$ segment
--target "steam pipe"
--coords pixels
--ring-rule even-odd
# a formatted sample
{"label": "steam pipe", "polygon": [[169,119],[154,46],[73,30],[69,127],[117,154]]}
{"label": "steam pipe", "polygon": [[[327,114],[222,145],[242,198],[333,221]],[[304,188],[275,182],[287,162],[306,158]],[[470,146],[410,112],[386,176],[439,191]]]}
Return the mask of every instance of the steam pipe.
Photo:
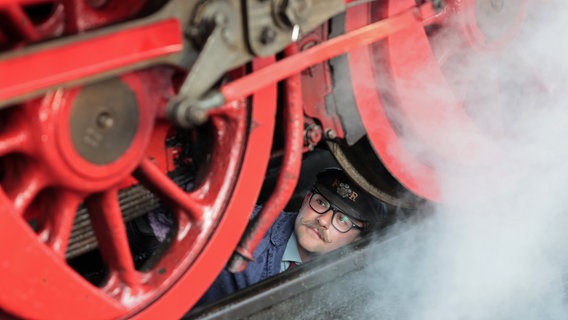
{"label": "steam pipe", "polygon": [[[279,176],[273,192],[262,208],[260,214],[251,221],[244,234],[229,263],[228,268],[229,272],[239,272],[245,269],[248,262],[254,260],[253,253],[258,244],[284,208],[292,195],[298,181],[303,150],[303,137],[304,123],[302,103],[303,103],[300,74],[297,73],[290,76],[285,82],[286,92],[286,101],[287,105],[283,113],[284,123],[285,141],[283,162]],[[292,56],[299,51],[295,43],[287,47],[284,52],[284,56]]]}

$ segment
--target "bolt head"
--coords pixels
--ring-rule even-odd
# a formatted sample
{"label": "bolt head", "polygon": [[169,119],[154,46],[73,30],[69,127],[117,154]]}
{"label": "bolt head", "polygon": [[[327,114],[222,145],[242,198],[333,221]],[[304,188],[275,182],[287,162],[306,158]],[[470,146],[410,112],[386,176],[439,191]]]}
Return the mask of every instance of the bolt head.
{"label": "bolt head", "polygon": [[260,39],[259,39],[262,44],[267,45],[272,43],[276,40],[277,34],[275,30],[267,26],[268,27],[264,27],[261,32]]}
{"label": "bolt head", "polygon": [[325,133],[326,137],[326,138],[330,139],[334,139],[337,138],[337,132],[336,134],[335,130],[331,129],[327,129]]}
{"label": "bolt head", "polygon": [[96,122],[98,127],[102,130],[111,128],[114,124],[114,120],[112,116],[109,112],[105,111],[102,111],[97,117]]}
{"label": "bolt head", "polygon": [[284,2],[283,14],[287,21],[292,25],[298,25],[303,23],[309,17],[311,10],[311,0],[289,0]]}

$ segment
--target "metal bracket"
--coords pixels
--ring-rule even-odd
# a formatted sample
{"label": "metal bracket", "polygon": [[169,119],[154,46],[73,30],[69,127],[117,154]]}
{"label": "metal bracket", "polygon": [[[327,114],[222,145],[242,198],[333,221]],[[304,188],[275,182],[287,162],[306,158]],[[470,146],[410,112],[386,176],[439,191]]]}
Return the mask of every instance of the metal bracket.
{"label": "metal bracket", "polygon": [[327,20],[345,10],[345,0],[272,0],[270,1],[246,0],[247,36],[247,42],[252,53],[259,56],[266,56],[282,50],[289,44],[296,41],[299,37],[301,32],[305,32],[310,31]]}
{"label": "metal bracket", "polygon": [[238,12],[242,12],[241,1],[235,0],[215,0],[205,2],[196,9],[197,13],[190,28],[189,36],[199,40],[199,30],[212,29],[199,55],[183,84],[177,97],[171,100],[167,110],[168,117],[182,127],[190,127],[204,123],[207,119],[207,111],[211,108],[222,105],[224,102],[222,94],[210,91],[225,72],[251,60],[255,56],[265,56],[277,53],[299,37],[300,30],[311,30],[345,9],[344,0],[276,0],[270,1],[246,0],[244,19]]}
{"label": "metal bracket", "polygon": [[237,13],[241,11],[240,1],[236,0],[227,1],[223,0],[215,0],[206,2],[196,9],[196,14],[189,29],[188,35],[195,42],[199,42],[202,32],[209,33],[197,59],[183,83],[177,96],[170,101],[167,110],[168,117],[183,127],[190,127],[204,123],[207,119],[207,109],[224,103],[222,96],[212,94],[206,97],[206,94],[227,71],[252,59],[244,44],[241,16]]}

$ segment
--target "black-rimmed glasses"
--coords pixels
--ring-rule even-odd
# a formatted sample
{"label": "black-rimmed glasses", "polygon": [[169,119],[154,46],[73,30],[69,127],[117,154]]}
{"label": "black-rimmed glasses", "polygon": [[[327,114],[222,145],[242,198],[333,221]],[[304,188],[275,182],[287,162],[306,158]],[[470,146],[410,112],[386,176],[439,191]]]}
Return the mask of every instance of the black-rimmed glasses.
{"label": "black-rimmed glasses", "polygon": [[342,233],[346,233],[354,228],[363,231],[364,229],[353,222],[351,218],[334,205],[328,200],[314,187],[309,202],[310,207],[318,214],[324,214],[330,210],[333,212],[331,219],[331,223],[334,228],[338,231]]}

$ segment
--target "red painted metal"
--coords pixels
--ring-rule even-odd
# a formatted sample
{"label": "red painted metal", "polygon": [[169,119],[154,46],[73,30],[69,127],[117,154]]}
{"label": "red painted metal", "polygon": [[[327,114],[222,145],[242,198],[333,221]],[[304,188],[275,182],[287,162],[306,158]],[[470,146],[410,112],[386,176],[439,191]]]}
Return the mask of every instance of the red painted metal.
{"label": "red painted metal", "polygon": [[[386,167],[397,180],[414,193],[431,200],[440,200],[440,192],[434,163],[448,163],[455,166],[476,166],[488,164],[499,158],[499,151],[492,141],[499,130],[489,133],[465,110],[464,92],[456,91],[447,75],[454,73],[446,63],[464,49],[449,46],[441,47],[433,43],[421,24],[414,24],[387,38],[382,46],[358,48],[350,52],[350,70],[359,77],[353,77],[352,81],[358,108],[372,144]],[[475,1],[449,1],[445,10],[425,23],[439,23],[458,32],[449,32],[454,37],[460,38],[479,53],[490,53],[501,48],[517,34],[524,12],[525,2],[518,4],[519,11],[503,37],[490,42],[481,35],[474,9]],[[370,4],[353,8],[346,13],[346,31],[356,30],[372,21],[403,12],[416,4],[413,0],[403,1],[391,1],[383,5]],[[389,88],[390,103],[386,106],[380,86]],[[375,60],[379,56],[386,66],[377,66]],[[467,59],[462,56],[459,63],[466,63]],[[444,139],[449,136],[456,136],[456,139]],[[413,141],[414,147],[410,147],[408,141]],[[416,152],[416,146],[420,146],[421,152]],[[446,43],[459,43],[454,39]],[[369,83],[378,84],[374,89]],[[400,133],[401,124],[405,137]]]}
{"label": "red painted metal", "polygon": [[[35,41],[60,35],[64,33],[63,20],[64,16],[63,11],[63,5],[52,1],[36,1],[32,3],[28,3],[11,1],[0,2],[0,11],[3,15],[4,23],[10,21],[14,29],[9,35],[4,35],[9,38],[11,43],[8,43],[8,39],[0,37],[0,45],[7,46],[17,46],[21,44],[25,41]],[[44,17],[38,21],[33,19],[25,13],[25,9],[31,6],[46,5],[52,4],[53,8],[49,15]]]}
{"label": "red painted metal", "polygon": [[[326,97],[332,92],[333,86],[331,82],[329,66],[328,62],[325,61],[314,65],[304,70],[301,74],[303,95],[304,107],[304,112],[307,116],[318,120],[321,125],[322,130],[316,132],[323,131],[333,130],[338,138],[344,138],[345,135],[338,114],[329,113],[326,109]],[[328,38],[328,25],[325,24],[300,39],[298,46],[301,50],[306,50],[322,42]],[[320,136],[317,142],[321,139],[321,134]]]}
{"label": "red painted metal", "polygon": [[[436,15],[430,2],[416,7],[415,0],[393,0],[385,2],[353,6],[346,15],[346,34],[298,52],[292,47],[288,48],[284,59],[276,63],[273,57],[252,62],[254,72],[220,88],[228,103],[210,112],[211,146],[210,162],[194,189],[188,192],[174,183],[165,173],[173,169],[178,150],[167,148],[164,143],[172,128],[160,118],[168,100],[175,93],[174,70],[162,67],[120,75],[120,80],[134,92],[139,116],[136,133],[129,147],[116,161],[103,165],[89,163],[76,151],[70,136],[71,111],[82,88],[59,89],[39,98],[0,109],[0,232],[8,241],[0,242],[0,272],[5,290],[0,294],[0,309],[20,318],[45,318],[58,319],[99,317],[104,319],[127,318],[147,319],[178,318],[197,301],[223,267],[240,239],[239,253],[249,260],[259,241],[290,197],[298,178],[302,152],[304,126],[300,72],[349,51],[355,100],[367,133],[380,158],[395,177],[410,190],[429,199],[439,200],[435,168],[408,149],[389,115],[380,90],[370,90],[369,85],[387,77],[403,124],[421,140],[429,153],[462,163],[483,163],[486,159],[455,151],[454,146],[437,143],[448,133],[433,126],[443,127],[449,123],[441,116],[448,112],[459,127],[475,133],[477,129],[457,99],[447,103],[430,94],[428,88],[434,87],[449,95],[453,93],[446,80],[440,58],[423,28],[425,24],[444,22],[449,10]],[[60,84],[180,52],[182,48],[182,28],[177,20],[172,19],[114,34],[63,45],[35,54],[11,55],[0,61],[0,100],[11,99]],[[146,1],[112,1],[100,4],[87,1],[0,0],[0,10],[9,21],[18,25],[14,34],[0,33],[0,47],[19,48],[41,40],[77,33],[133,17]],[[143,184],[172,209],[176,219],[176,232],[168,249],[149,270],[137,270],[132,260],[118,197],[119,190],[135,183]],[[102,257],[109,270],[109,277],[100,288],[90,284],[66,263],[65,254],[77,208],[82,203],[87,205]],[[246,236],[241,238],[260,189],[269,159],[277,105],[276,82],[286,79],[287,104],[284,108],[286,134],[284,160],[276,190]],[[515,35],[519,23],[512,23],[510,32],[488,44],[476,19],[467,9],[463,15],[462,36],[473,47],[489,50],[498,49]],[[35,21],[25,14],[26,5],[53,3],[53,11],[41,21]],[[492,149],[487,137],[480,133],[477,141],[459,141],[479,154],[481,148]],[[343,135],[335,118],[322,116],[320,107],[310,111],[325,120],[324,125]],[[407,81],[424,69],[427,76],[418,82]],[[379,55],[387,60],[386,68],[377,66],[374,59]],[[476,1],[454,1],[449,6],[464,3],[471,8]],[[244,259],[232,265],[236,271],[244,267]],[[384,44],[364,47],[384,39]],[[246,103],[252,94],[252,107]],[[29,226],[33,220],[37,225],[34,229]]]}
{"label": "red painted metal", "polygon": [[[217,224],[215,231],[190,269],[179,278],[160,299],[150,305],[141,313],[137,315],[137,319],[179,318],[184,308],[188,308],[196,302],[218,273],[224,266],[237,244],[242,235],[262,184],[264,173],[267,167],[272,139],[276,114],[276,86],[272,85],[252,95],[252,121],[253,125],[248,137],[247,148],[244,154],[243,165],[238,173],[237,182],[233,191],[234,196],[228,201],[225,214]],[[255,68],[263,68],[273,63],[275,58],[271,57],[254,61]]]}
{"label": "red painted metal", "polygon": [[[70,114],[81,88],[54,91],[43,97],[0,110],[0,222],[3,235],[14,240],[1,245],[3,284],[11,291],[0,295],[0,309],[20,318],[48,318],[58,319],[99,317],[104,319],[125,318],[179,318],[203,293],[227,260],[242,234],[259,191],[268,162],[276,112],[276,85],[272,85],[254,95],[251,110],[244,100],[233,101],[210,116],[213,135],[211,163],[196,189],[186,194],[165,175],[172,168],[176,150],[165,148],[164,141],[171,131],[156,114],[173,94],[171,69],[155,68],[119,77],[135,94],[139,118],[136,133],[129,147],[116,161],[103,165],[95,165],[82,158],[75,149],[71,140],[69,124]],[[0,79],[7,95],[3,99],[65,81],[75,80],[113,68],[177,52],[181,47],[181,30],[177,21],[163,21],[154,25],[54,49],[47,55],[31,55],[2,61]],[[177,219],[177,234],[167,250],[150,270],[141,271],[134,268],[117,195],[118,189],[141,182],[173,208]],[[77,208],[82,202],[87,205],[102,256],[110,276],[100,288],[89,283],[66,264],[65,254]],[[127,17],[112,10],[93,9],[101,15],[90,22],[74,20],[86,16],[84,2],[66,1],[64,8],[65,21],[64,32],[72,33]],[[54,14],[49,19],[52,33],[40,32],[47,24],[38,24],[14,38],[0,37],[14,46],[62,34],[55,31],[62,15],[59,1]],[[253,63],[255,69],[273,63],[272,57]],[[37,222],[36,232],[27,223],[32,220]],[[50,69],[51,61],[60,61],[59,66]],[[138,6],[133,6],[124,13],[133,14]],[[26,3],[10,1],[15,8]]]}
{"label": "red painted metal", "polygon": [[[85,308],[93,308],[112,318],[121,307],[103,307],[110,302],[104,297],[96,298],[98,289],[86,287],[86,282],[65,265],[64,255],[73,220],[78,206],[85,199],[102,199],[92,211],[100,213],[91,217],[99,225],[109,222],[113,229],[98,228],[99,242],[103,244],[115,261],[114,270],[124,269],[129,253],[128,244],[124,242],[125,232],[118,227],[124,228],[117,200],[113,200],[117,185],[128,176],[144,153],[145,146],[151,133],[154,108],[145,94],[148,88],[142,85],[141,79],[151,77],[151,73],[137,75],[133,74],[123,76],[122,80],[137,92],[139,112],[138,134],[134,138],[130,149],[116,162],[103,166],[98,166],[88,163],[74,152],[70,143],[68,125],[71,108],[79,89],[55,92],[43,98],[2,111],[8,118],[7,126],[0,136],[2,156],[8,160],[17,155],[17,162],[4,161],[2,169],[9,173],[15,164],[17,171],[2,178],[3,219],[18,218],[2,226],[7,234],[19,233],[15,238],[26,242],[21,248],[35,248],[32,256],[25,251],[20,253],[22,257],[3,257],[3,271],[12,275],[14,289],[18,280],[25,285],[26,290],[20,288],[22,295],[2,295],[0,299],[3,309],[22,317],[37,318],[47,314],[59,318]],[[47,272],[38,276],[49,285],[38,288],[33,287],[41,284],[21,263],[42,267]],[[36,212],[40,230],[36,236],[26,224],[30,212]],[[56,304],[75,300],[77,308],[64,312],[62,307]],[[132,285],[132,272],[128,272],[126,280]],[[51,292],[55,288],[66,291],[55,295]],[[35,303],[30,304],[30,300],[39,300]],[[102,304],[93,307],[91,303]],[[107,241],[117,236],[117,240]],[[2,249],[6,253],[12,250]],[[81,305],[79,299],[85,299]],[[18,173],[23,174],[24,180]]]}
{"label": "red painted metal", "polygon": [[[439,193],[438,186],[435,182],[435,172],[427,165],[419,161],[414,160],[414,155],[402,144],[394,127],[387,115],[379,92],[369,85],[377,83],[376,76],[373,72],[373,57],[368,48],[360,47],[350,52],[349,61],[351,72],[359,77],[352,77],[352,85],[354,89],[354,94],[363,124],[378,155],[389,171],[408,189],[420,195],[433,200],[438,199]],[[367,24],[370,17],[370,5],[351,8],[346,15],[346,32],[357,29]]]}
{"label": "red painted metal", "polygon": [[282,60],[269,67],[242,78],[222,87],[221,91],[227,101],[231,101],[248,96],[269,84],[280,81],[293,75],[313,65],[344,53],[359,47],[365,46],[385,38],[392,34],[411,26],[416,25],[422,25],[423,21],[432,17],[436,14],[430,2],[417,7],[413,6],[406,10],[388,18],[365,26],[358,29],[332,39],[321,44],[310,48],[289,58]]}
{"label": "red painted metal", "polygon": [[8,18],[14,21],[25,21],[28,23],[20,23],[16,24],[17,30],[20,33],[26,38],[35,41],[39,40],[41,37],[40,33],[37,30],[30,22],[23,10],[23,8],[18,5],[12,5],[5,7]]}
{"label": "red painted metal", "polygon": [[[290,77],[286,80],[286,105],[284,108],[284,119],[285,143],[283,160],[277,182],[271,195],[264,205],[256,220],[252,221],[236,250],[236,254],[232,260],[229,269],[233,272],[238,272],[243,271],[249,261],[253,260],[253,252],[260,241],[274,222],[289,200],[297,184],[300,170],[303,151],[303,134],[304,128],[302,104],[303,104],[300,74],[297,74]],[[285,56],[294,56],[299,51],[294,43],[284,50]]]}
{"label": "red painted metal", "polygon": [[[403,112],[407,125],[431,151],[453,162],[476,165],[482,164],[495,157],[496,150],[488,150],[494,146],[490,137],[472,122],[463,105],[463,100],[453,92],[440,68],[438,61],[432,52],[430,41],[422,25],[414,28],[409,28],[388,39],[388,49],[389,69],[394,89],[397,93],[398,105]],[[405,7],[404,1],[399,1],[389,7],[389,12],[396,12]],[[442,139],[453,132],[462,135],[459,139]],[[410,47],[414,48],[412,53],[406,52]]]}
{"label": "red painted metal", "polygon": [[[2,0],[0,4],[0,10],[5,20],[11,22],[10,26],[15,28],[14,34],[10,34],[11,41],[10,45],[15,46],[33,41],[89,30],[133,17],[142,9],[147,2],[146,0],[98,1],[103,5],[97,6],[90,5],[95,1],[38,0]],[[25,13],[28,9],[37,11],[40,6],[42,12],[40,16]]]}
{"label": "red painted metal", "polygon": [[139,130],[131,144],[132,148],[122,155],[122,159],[104,166],[93,164],[80,157],[72,145],[69,127],[69,120],[74,101],[80,89],[65,91],[57,91],[43,98],[29,102],[22,106],[5,112],[10,120],[4,134],[7,137],[0,142],[0,155],[5,156],[20,154],[16,160],[10,160],[4,165],[15,169],[7,172],[3,189],[7,196],[13,203],[15,212],[21,216],[41,190],[51,186],[65,188],[77,193],[92,192],[103,190],[123,180],[136,165],[135,159],[139,159],[144,153],[145,147],[151,134],[152,122],[156,112],[143,93],[144,88],[138,76],[126,75],[121,79],[139,92],[138,97],[140,115]]}
{"label": "red painted metal", "polygon": [[[137,132],[128,149],[118,160],[102,166],[89,163],[76,152],[70,139],[69,120],[71,110],[81,88],[55,91],[41,98],[0,110],[0,152],[2,177],[0,181],[0,222],[3,235],[15,241],[3,243],[1,251],[3,284],[12,290],[0,295],[1,310],[21,318],[48,318],[58,319],[98,317],[108,319],[128,317],[147,318],[177,318],[200,297],[227,260],[242,234],[259,191],[268,162],[276,111],[276,86],[272,85],[254,94],[252,112],[244,100],[234,101],[211,116],[214,136],[211,164],[198,187],[190,193],[184,192],[164,174],[172,168],[174,155],[164,147],[164,140],[171,129],[158,119],[156,111],[164,108],[168,97],[173,96],[171,71],[156,69],[121,76],[121,80],[135,93],[139,116]],[[177,21],[171,20],[125,32],[60,47],[39,55],[31,55],[2,60],[0,79],[4,99],[62,82],[74,80],[114,68],[177,52],[181,49],[181,29]],[[141,271],[134,269],[117,195],[118,189],[141,181],[173,207],[177,217],[177,235],[168,250],[151,270]],[[66,264],[65,254],[76,210],[82,202],[87,204],[101,253],[109,271],[109,277],[102,288],[91,285]],[[83,1],[67,1],[64,6],[65,25],[60,24],[61,6],[58,1],[54,15],[49,18],[53,33],[40,32],[47,24],[31,24],[16,37],[0,39],[13,46],[60,35],[56,30],[72,33],[126,18],[123,13],[134,14],[142,1],[138,1],[122,13],[117,14],[116,5],[96,9],[99,18],[89,17]],[[11,18],[23,17],[21,7],[27,3],[10,1]],[[253,63],[255,69],[273,63],[272,57]],[[35,233],[26,222],[37,220],[38,229]],[[248,128],[249,114],[254,125]],[[5,3],[0,3],[0,10],[5,9]]]}
{"label": "red painted metal", "polygon": [[[229,256],[243,231],[261,186],[268,161],[276,110],[276,86],[271,86],[253,97],[252,119],[256,126],[247,132],[247,108],[244,101],[236,101],[222,113],[211,117],[215,139],[211,165],[198,187],[189,193],[183,191],[167,177],[162,169],[146,158],[145,151],[153,127],[139,124],[138,135],[125,155],[107,168],[76,165],[79,160],[68,148],[53,147],[68,130],[59,124],[67,124],[68,110],[79,89],[58,92],[49,97],[3,111],[11,117],[7,128],[0,136],[2,157],[22,152],[24,163],[20,169],[32,171],[35,178],[23,179],[17,176],[3,176],[1,194],[0,228],[4,235],[13,238],[15,242],[4,242],[1,249],[2,273],[11,278],[3,282],[9,288],[20,288],[8,294],[0,294],[0,305],[5,311],[23,318],[88,318],[94,314],[107,319],[132,316],[155,319],[156,315],[178,317],[194,303],[213,280]],[[135,178],[173,207],[177,217],[177,234],[168,250],[151,270],[141,271],[134,269],[117,196],[118,188],[137,166]],[[91,285],[65,264],[64,253],[75,211],[84,198],[87,204],[101,253],[111,275],[101,289]],[[150,73],[123,75],[123,81],[129,84],[139,99],[140,121],[150,123],[160,106],[144,102],[144,98],[154,101],[152,92],[168,91],[168,87],[155,91],[143,86],[164,82],[151,79],[157,74]],[[55,208],[61,211],[37,210],[44,225],[36,235],[21,216],[35,207],[41,194],[55,186]],[[29,250],[15,251],[10,249],[13,244]],[[41,273],[31,271],[41,264]]]}
{"label": "red painted metal", "polygon": [[[448,2],[448,6],[446,10],[446,20],[451,20],[457,22],[455,26],[456,34],[465,38],[472,49],[477,50],[482,53],[497,51],[501,51],[513,41],[518,35],[523,24],[529,0],[520,0],[507,4],[496,2],[484,2],[473,0],[464,0],[460,1],[454,0]],[[489,9],[494,9],[493,15],[488,15],[484,11]],[[516,10],[511,17],[511,10]],[[498,32],[493,32],[490,30],[498,30]]]}
{"label": "red painted metal", "polygon": [[133,28],[123,32],[94,38],[86,41],[64,45],[29,55],[20,55],[0,61],[0,100],[8,100],[38,90],[101,73],[107,71],[143,62],[151,59],[170,55],[181,51],[183,44],[181,28],[177,19],[169,19],[150,25]]}

